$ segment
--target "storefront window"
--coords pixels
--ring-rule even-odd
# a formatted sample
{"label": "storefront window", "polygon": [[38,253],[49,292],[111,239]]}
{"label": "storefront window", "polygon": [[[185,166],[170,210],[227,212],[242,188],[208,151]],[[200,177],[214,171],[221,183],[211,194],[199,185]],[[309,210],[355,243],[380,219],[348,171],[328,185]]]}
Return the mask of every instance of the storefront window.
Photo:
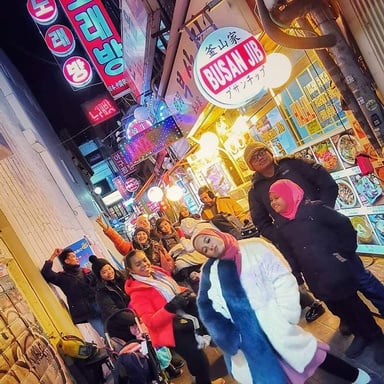
{"label": "storefront window", "polygon": [[341,108],[339,91],[334,87],[332,87],[330,79],[328,75],[316,60],[307,68],[285,89],[281,93],[282,107],[293,128],[297,133],[299,145],[305,144],[338,127],[342,126],[347,123],[347,117],[345,113]]}

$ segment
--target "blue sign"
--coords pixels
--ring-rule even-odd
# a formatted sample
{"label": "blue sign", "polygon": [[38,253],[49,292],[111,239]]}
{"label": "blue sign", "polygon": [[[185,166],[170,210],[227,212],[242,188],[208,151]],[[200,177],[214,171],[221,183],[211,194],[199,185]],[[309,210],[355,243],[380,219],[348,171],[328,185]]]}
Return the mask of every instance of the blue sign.
{"label": "blue sign", "polygon": [[65,248],[71,248],[79,259],[81,268],[82,267],[89,267],[89,262],[88,260],[91,255],[94,255],[94,252],[91,247],[87,239],[86,238],[82,238],[74,243]]}

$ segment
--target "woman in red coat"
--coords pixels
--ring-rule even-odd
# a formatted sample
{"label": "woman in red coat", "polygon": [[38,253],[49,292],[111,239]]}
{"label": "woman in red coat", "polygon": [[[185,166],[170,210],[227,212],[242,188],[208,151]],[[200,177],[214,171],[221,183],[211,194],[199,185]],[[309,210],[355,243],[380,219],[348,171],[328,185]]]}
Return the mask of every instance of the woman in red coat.
{"label": "woman in red coat", "polygon": [[[208,359],[198,343],[195,334],[194,322],[182,315],[187,314],[194,316],[197,320],[196,296],[186,288],[179,286],[169,273],[159,267],[152,265],[142,250],[133,250],[125,257],[125,265],[130,277],[126,280],[125,291],[131,298],[130,306],[136,311],[148,328],[154,346],[164,346],[173,347],[186,361],[190,372],[196,379],[196,384],[211,384]],[[220,378],[211,383],[224,384],[224,380]]]}

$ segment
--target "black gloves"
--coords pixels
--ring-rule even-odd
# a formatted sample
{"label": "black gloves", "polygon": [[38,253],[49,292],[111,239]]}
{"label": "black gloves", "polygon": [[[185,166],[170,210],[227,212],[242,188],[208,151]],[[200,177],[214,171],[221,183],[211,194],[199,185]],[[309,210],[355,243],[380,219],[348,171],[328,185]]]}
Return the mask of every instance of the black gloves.
{"label": "black gloves", "polygon": [[185,292],[179,294],[175,296],[172,300],[167,303],[164,307],[168,312],[175,313],[179,310],[181,310],[185,309],[188,305],[190,300],[189,296],[194,294],[193,293],[189,291],[185,291]]}

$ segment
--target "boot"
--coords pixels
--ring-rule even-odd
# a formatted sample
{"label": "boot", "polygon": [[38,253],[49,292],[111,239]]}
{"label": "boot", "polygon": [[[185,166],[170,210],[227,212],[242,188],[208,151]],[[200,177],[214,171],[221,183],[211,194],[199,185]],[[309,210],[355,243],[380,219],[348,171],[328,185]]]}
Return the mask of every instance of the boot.
{"label": "boot", "polygon": [[312,322],[316,320],[318,318],[325,313],[325,310],[321,303],[315,300],[305,315],[305,318],[307,322]]}
{"label": "boot", "polygon": [[348,348],[346,349],[345,354],[347,357],[352,359],[356,358],[362,354],[364,350],[368,345],[372,343],[373,342],[360,336],[355,336]]}
{"label": "boot", "polygon": [[375,342],[374,340],[373,347],[374,355],[374,359],[377,364],[382,365],[384,364],[384,335],[381,335]]}
{"label": "boot", "polygon": [[368,373],[359,368],[358,369],[359,373],[357,379],[351,384],[367,384],[371,382],[371,378],[368,374]]}

